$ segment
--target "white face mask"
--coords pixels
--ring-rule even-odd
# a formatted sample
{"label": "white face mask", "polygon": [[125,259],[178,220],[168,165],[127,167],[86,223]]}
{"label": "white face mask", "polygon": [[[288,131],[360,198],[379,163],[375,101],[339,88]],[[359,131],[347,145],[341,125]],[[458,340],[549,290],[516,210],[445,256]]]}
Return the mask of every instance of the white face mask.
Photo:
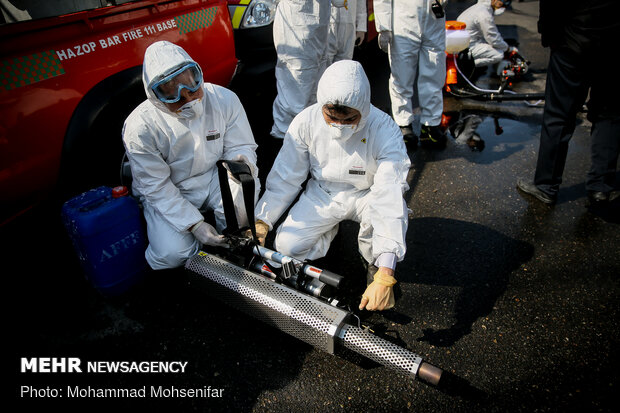
{"label": "white face mask", "polygon": [[348,139],[354,134],[356,129],[356,125],[349,125],[333,123],[329,123],[330,129],[331,134],[334,139]]}
{"label": "white face mask", "polygon": [[498,16],[504,13],[506,9],[505,7],[500,7],[502,8],[496,9],[494,11],[494,15],[497,16]]}
{"label": "white face mask", "polygon": [[180,117],[186,119],[190,119],[201,116],[203,113],[204,108],[201,102],[202,99],[195,99],[185,104],[175,112]]}

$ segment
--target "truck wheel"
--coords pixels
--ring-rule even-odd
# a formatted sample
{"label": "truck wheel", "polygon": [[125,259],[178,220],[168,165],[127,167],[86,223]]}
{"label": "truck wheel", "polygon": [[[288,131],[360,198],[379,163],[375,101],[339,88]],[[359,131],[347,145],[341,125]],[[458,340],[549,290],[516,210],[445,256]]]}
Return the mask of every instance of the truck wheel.
{"label": "truck wheel", "polygon": [[113,187],[121,184],[121,165],[124,153],[124,147],[122,141],[122,127],[127,116],[146,98],[141,79],[141,67],[130,69],[131,73],[118,74],[96,85],[84,98],[74,113],[68,129],[63,148],[58,193],[65,200],[88,190],[101,186]]}

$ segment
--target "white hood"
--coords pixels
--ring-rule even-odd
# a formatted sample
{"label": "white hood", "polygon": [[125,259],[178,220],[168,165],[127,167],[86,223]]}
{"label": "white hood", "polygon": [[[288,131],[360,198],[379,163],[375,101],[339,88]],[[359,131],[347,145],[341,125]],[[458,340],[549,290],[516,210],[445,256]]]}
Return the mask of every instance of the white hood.
{"label": "white hood", "polygon": [[[178,68],[188,63],[196,63],[183,48],[167,41],[159,41],[152,44],[146,49],[143,64],[143,81],[147,97],[156,107],[165,112],[174,115],[167,107],[167,106],[156,97],[150,86],[154,83],[172,72]],[[199,65],[197,64],[202,79],[202,71]]]}
{"label": "white hood", "polygon": [[361,114],[361,120],[356,130],[361,130],[366,122],[370,111],[370,85],[367,77],[360,63],[356,61],[348,60],[342,60],[333,64],[326,69],[318,84],[317,97],[317,102],[321,107],[327,104],[337,104],[346,106],[358,110]]}
{"label": "white hood", "polygon": [[506,11],[506,7],[505,6],[498,9],[493,9],[491,5],[492,0],[478,0],[477,4],[478,3],[482,4],[490,8],[494,16],[498,16],[502,14]]}

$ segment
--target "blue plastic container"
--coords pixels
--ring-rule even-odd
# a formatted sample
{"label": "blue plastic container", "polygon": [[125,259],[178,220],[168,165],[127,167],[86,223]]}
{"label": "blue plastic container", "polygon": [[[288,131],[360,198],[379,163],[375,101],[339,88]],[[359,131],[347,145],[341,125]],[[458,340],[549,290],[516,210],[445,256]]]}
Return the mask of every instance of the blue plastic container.
{"label": "blue plastic container", "polygon": [[116,296],[125,292],[142,278],[148,268],[144,255],[147,244],[141,210],[135,200],[129,196],[126,187],[100,187],[84,193],[66,202],[62,209],[62,219],[87,278],[98,291],[107,296]]}

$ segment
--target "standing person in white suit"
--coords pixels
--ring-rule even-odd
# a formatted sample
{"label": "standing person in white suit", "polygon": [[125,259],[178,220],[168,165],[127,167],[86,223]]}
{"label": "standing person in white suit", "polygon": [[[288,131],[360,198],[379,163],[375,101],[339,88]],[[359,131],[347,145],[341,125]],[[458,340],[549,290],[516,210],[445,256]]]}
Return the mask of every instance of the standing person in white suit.
{"label": "standing person in white suit", "polygon": [[290,122],[302,110],[316,101],[316,88],[321,72],[327,65],[327,43],[331,4],[342,8],[347,0],[291,0],[280,0],[277,7],[273,25],[274,44],[277,52],[277,59],[275,71],[276,78],[277,94],[273,104],[273,118],[274,122],[270,134],[276,138],[283,139]]}
{"label": "standing person in white suit", "polygon": [[408,189],[407,178],[410,162],[399,128],[390,117],[370,104],[370,85],[360,63],[344,59],[326,69],[318,85],[317,103],[303,110],[291,123],[280,151],[266,181],[266,190],[256,207],[256,232],[261,242],[298,195],[309,174],[310,178],[303,193],[277,231],[275,242],[276,249],[282,253],[302,260],[324,258],[342,220],[359,221],[358,246],[361,254],[368,263],[377,267],[374,278],[365,291],[359,307],[371,310],[383,310],[394,306],[393,286],[396,282],[394,275],[396,263],[402,260],[406,251],[405,236],[408,224],[407,206],[402,194]]}
{"label": "standing person in white suit", "polygon": [[420,117],[421,129],[419,141],[422,146],[432,148],[445,146],[446,137],[439,127],[443,110],[443,87],[445,83],[445,15],[443,7],[447,0],[374,0],[375,23],[378,34],[379,47],[389,55],[391,74],[389,81],[389,90],[394,121],[401,127],[402,135],[409,147],[414,149],[417,145],[418,139],[413,130],[413,98],[415,90],[421,111]]}
{"label": "standing person in white suit", "polygon": [[348,60],[353,59],[354,47],[359,45],[363,42],[367,28],[367,19],[366,0],[352,0],[347,2],[347,7],[336,7],[332,5],[328,39],[327,64],[330,65],[334,62],[341,60]]}
{"label": "standing person in white suit", "polygon": [[[256,164],[256,145],[242,104],[233,92],[220,86],[204,82],[201,67],[180,47],[165,40],[150,45],[145,52],[143,68],[143,82],[148,99],[139,105],[126,119],[123,129],[123,140],[133,176],[132,189],[134,195],[138,196],[143,207],[149,242],[145,255],[148,263],[155,270],[178,267],[199,251],[201,244],[222,247],[225,243],[223,236],[218,234],[226,224],[220,190],[216,162],[221,159],[242,161],[249,165],[255,180],[256,197],[261,189]],[[244,205],[240,186],[230,181],[235,205]],[[215,228],[204,220],[202,211],[213,210],[215,217]],[[248,221],[239,208],[236,212],[239,224],[246,225]]]}

